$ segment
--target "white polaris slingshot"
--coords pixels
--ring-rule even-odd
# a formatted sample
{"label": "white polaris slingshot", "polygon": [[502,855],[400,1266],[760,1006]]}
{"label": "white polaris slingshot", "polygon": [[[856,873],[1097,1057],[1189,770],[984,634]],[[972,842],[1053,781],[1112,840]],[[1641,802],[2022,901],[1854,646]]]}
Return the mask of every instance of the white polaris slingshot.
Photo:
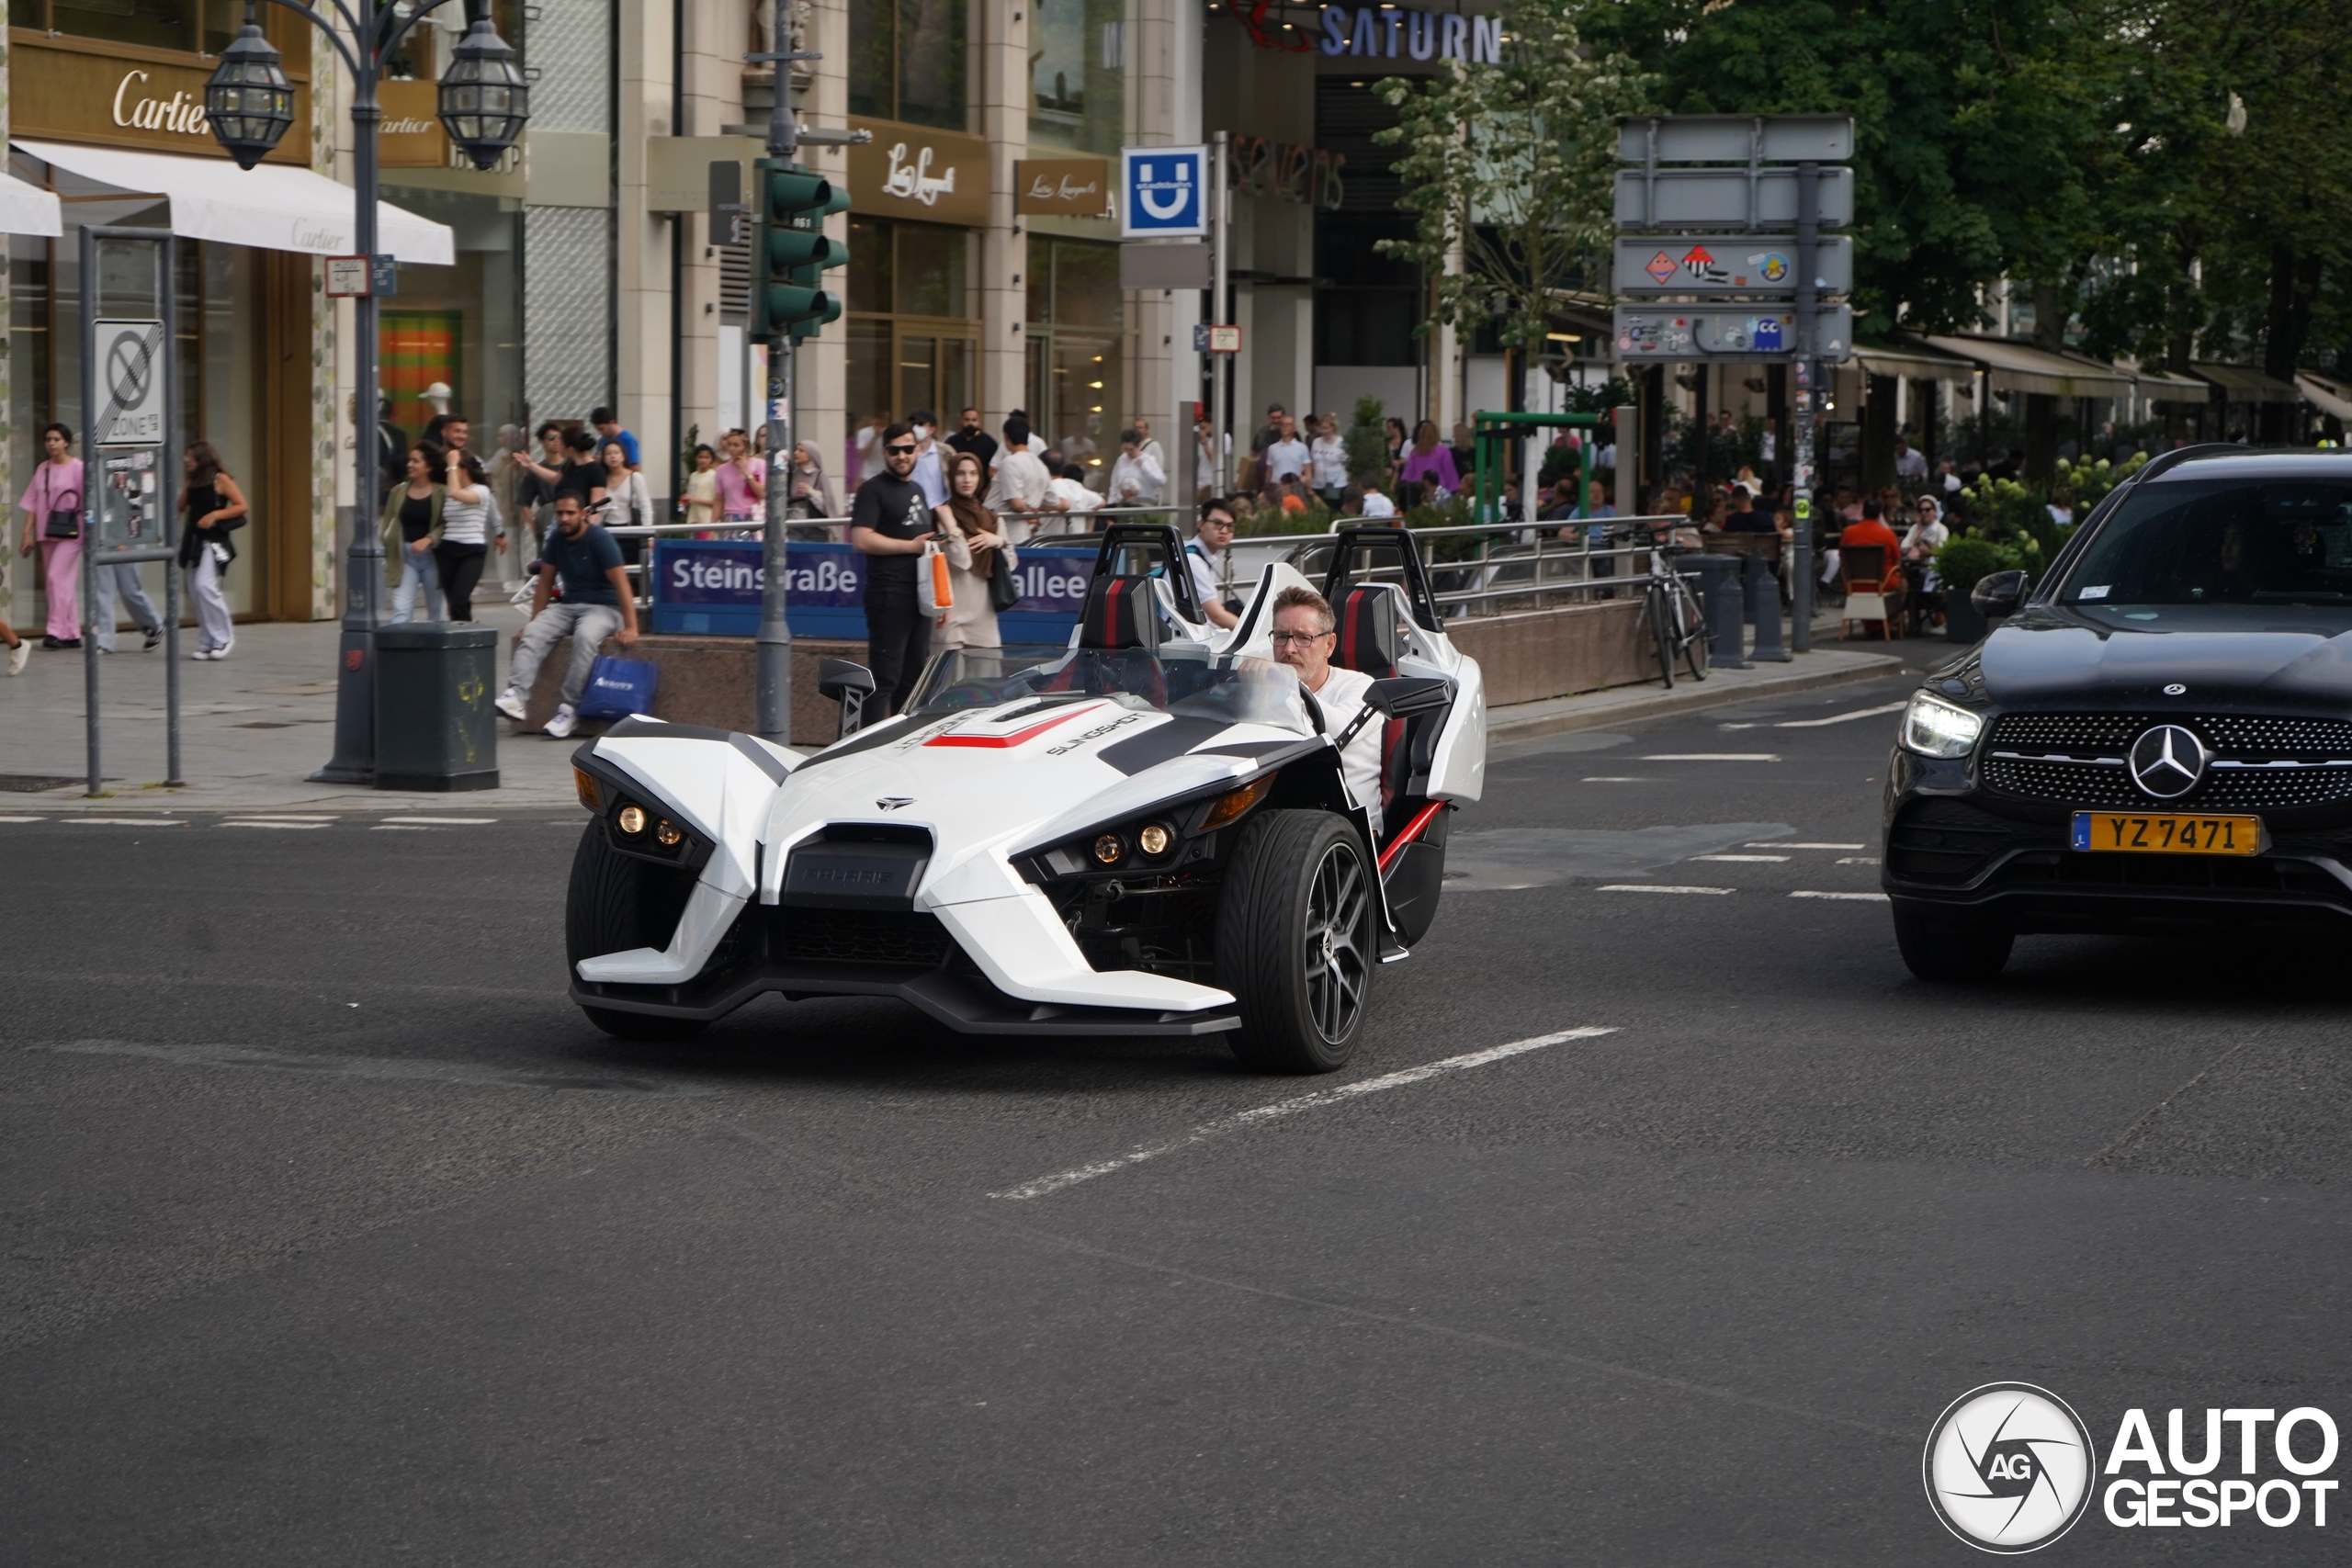
{"label": "white polaris slingshot", "polygon": [[1219,631],[1198,610],[1173,528],[1117,525],[1102,539],[1081,619],[1068,647],[964,649],[935,655],[902,716],[860,724],[872,677],[861,665],[829,660],[821,689],[842,705],[840,739],[807,758],[745,734],[630,719],[582,746],[573,758],[582,799],[594,816],[578,845],[566,910],[573,998],[599,1028],[629,1038],[679,1038],[762,994],[895,996],[960,1032],[1027,1035],[1227,1035],[1243,1063],[1269,1072],[1326,1072],[1346,1064],[1363,1027],[1374,973],[1421,938],[1439,904],[1450,812],[1482,793],[1487,727],[1480,668],[1448,641],[1412,537],[1400,528],[1348,529],[1333,550],[1323,589],[1340,620],[1334,663],[1374,677],[1358,722],[1382,725],[1381,834],[1343,784],[1340,749],[1356,731],[1329,735],[1292,670],[1272,660],[1269,622],[1275,595],[1307,580],[1289,563],[1267,566],[1238,626]]}

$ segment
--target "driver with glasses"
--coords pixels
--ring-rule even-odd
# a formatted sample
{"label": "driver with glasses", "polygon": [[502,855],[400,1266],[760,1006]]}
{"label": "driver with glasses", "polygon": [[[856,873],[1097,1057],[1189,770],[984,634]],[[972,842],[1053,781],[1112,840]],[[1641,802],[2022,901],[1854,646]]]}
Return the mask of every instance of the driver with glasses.
{"label": "driver with glasses", "polygon": [[[1274,660],[1294,669],[1304,690],[1321,714],[1327,734],[1338,735],[1363,710],[1373,676],[1330,664],[1336,643],[1336,616],[1327,599],[1311,589],[1295,586],[1283,591],[1275,599],[1271,638]],[[1384,829],[1380,783],[1384,724],[1375,717],[1357,732],[1341,752],[1342,773],[1351,798],[1367,811],[1375,842]]]}

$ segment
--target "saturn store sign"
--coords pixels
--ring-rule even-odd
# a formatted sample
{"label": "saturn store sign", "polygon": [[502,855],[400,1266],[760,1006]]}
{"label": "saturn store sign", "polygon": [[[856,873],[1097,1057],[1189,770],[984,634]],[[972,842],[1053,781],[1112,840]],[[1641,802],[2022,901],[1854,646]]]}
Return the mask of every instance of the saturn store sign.
{"label": "saturn store sign", "polygon": [[872,131],[872,141],[848,148],[852,210],[863,214],[967,227],[983,227],[988,223],[990,183],[988,143],[979,138],[926,128],[851,117],[850,128]]}
{"label": "saturn store sign", "polygon": [[[183,63],[170,52],[155,50],[114,51],[100,41],[73,37],[30,37],[15,31],[10,44],[11,130],[16,135],[64,141],[205,156],[227,156],[211,133],[201,103],[210,64]],[[308,164],[310,153],[307,76],[289,58],[288,73],[297,91],[294,121],[268,161]]]}

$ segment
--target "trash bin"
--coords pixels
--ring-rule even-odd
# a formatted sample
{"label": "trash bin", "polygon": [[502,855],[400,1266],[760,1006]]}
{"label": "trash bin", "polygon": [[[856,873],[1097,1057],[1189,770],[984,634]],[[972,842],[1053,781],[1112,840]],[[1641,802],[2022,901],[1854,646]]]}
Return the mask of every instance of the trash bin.
{"label": "trash bin", "polygon": [[1674,558],[1675,569],[1696,577],[1695,590],[1712,632],[1709,664],[1715,669],[1742,669],[1749,667],[1743,655],[1742,610],[1737,576],[1741,564],[1738,557],[1711,554],[1696,554]]}
{"label": "trash bin", "polygon": [[496,713],[496,631],[490,627],[434,622],[379,626],[376,631],[376,788],[414,791],[466,791],[498,788]]}

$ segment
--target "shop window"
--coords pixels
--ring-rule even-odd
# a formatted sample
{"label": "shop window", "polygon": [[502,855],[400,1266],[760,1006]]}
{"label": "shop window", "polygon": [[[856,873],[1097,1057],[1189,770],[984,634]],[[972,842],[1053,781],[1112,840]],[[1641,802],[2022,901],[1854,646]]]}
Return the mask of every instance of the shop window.
{"label": "shop window", "polygon": [[1116,153],[1122,142],[1125,121],[1126,0],[1035,0],[1030,36],[1034,49],[1029,139],[1033,146],[1058,147],[1105,154]]}
{"label": "shop window", "polygon": [[[243,22],[243,0],[35,0],[11,7],[10,19],[16,26],[175,51],[218,55],[234,37]],[[310,25],[297,17],[274,15],[275,7],[264,6],[260,18],[267,35],[288,55],[287,67],[299,73],[308,59]]]}
{"label": "shop window", "polygon": [[978,392],[977,298],[972,285],[974,236],[968,230],[895,221],[853,219],[850,244],[854,258],[848,287],[847,399],[852,427],[865,425],[876,413],[899,420],[917,409],[930,409],[946,424]]}
{"label": "shop window", "polygon": [[850,110],[851,114],[963,131],[967,125],[967,0],[867,0],[851,6]]}
{"label": "shop window", "polygon": [[1084,466],[1097,489],[1106,480],[1110,464],[1117,456],[1117,433],[1124,422],[1124,317],[1116,245],[1031,235],[1026,254],[1032,333],[1028,340],[1027,404],[1035,425],[1065,460]]}

